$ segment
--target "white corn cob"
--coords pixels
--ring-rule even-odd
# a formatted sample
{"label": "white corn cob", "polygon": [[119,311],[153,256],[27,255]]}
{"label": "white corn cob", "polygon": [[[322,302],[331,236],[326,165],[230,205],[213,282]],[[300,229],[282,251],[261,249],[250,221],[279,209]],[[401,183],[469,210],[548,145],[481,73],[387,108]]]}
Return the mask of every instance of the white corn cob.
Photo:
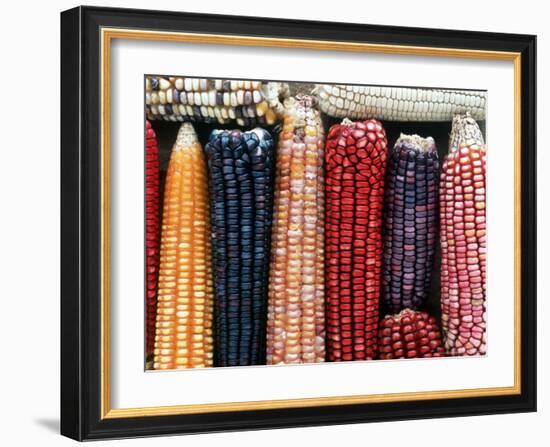
{"label": "white corn cob", "polygon": [[224,124],[235,122],[240,126],[271,125],[281,117],[283,109],[280,98],[288,93],[288,86],[282,83],[254,81],[177,77],[167,77],[147,76],[145,82],[145,97],[147,118],[151,120],[180,121],[193,121]]}
{"label": "white corn cob", "polygon": [[275,179],[275,196],[267,326],[267,364],[323,362],[325,357],[324,296],[324,133],[319,113],[315,108],[315,99],[307,95],[285,100],[284,124],[279,140]]}
{"label": "white corn cob", "polygon": [[338,118],[362,119],[373,118],[389,121],[451,121],[456,113],[469,113],[475,120],[485,120],[486,92],[475,91],[414,88],[318,84],[315,91],[319,99],[320,110],[328,115]]}

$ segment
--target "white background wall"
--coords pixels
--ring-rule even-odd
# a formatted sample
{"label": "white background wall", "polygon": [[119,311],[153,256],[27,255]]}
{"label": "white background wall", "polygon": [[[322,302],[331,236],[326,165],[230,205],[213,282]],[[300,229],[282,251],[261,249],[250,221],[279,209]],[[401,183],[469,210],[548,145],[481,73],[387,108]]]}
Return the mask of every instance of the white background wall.
{"label": "white background wall", "polygon": [[[59,391],[59,48],[59,11],[78,5],[70,1],[33,2],[13,0],[2,4],[0,32],[0,92],[0,351],[2,362],[0,369],[0,436],[3,445],[69,445],[70,441],[58,435]],[[550,367],[546,341],[550,339],[550,325],[542,326],[544,311],[543,298],[547,293],[548,257],[543,254],[550,249],[550,239],[546,236],[549,208],[543,205],[550,191],[550,177],[542,167],[550,162],[544,146],[545,128],[550,118],[547,105],[550,99],[545,83],[550,56],[545,38],[550,36],[544,2],[525,0],[521,2],[441,1],[402,1],[370,2],[362,0],[299,2],[295,0],[258,1],[238,0],[191,2],[160,0],[104,1],[86,3],[98,5],[291,18],[358,22],[378,24],[538,34],[539,126],[538,132],[539,320],[539,412],[535,414],[492,416],[265,431],[118,441],[109,445],[206,445],[272,446],[305,444],[310,445],[405,445],[409,447],[431,445],[459,446],[496,445],[544,445],[548,438],[550,392],[543,377]]]}

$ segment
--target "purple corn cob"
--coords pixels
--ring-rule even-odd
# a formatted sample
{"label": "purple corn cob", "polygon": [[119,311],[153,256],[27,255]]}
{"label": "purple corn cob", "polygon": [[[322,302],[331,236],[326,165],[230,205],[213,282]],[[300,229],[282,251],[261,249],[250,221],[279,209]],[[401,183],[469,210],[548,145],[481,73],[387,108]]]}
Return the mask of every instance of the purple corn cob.
{"label": "purple corn cob", "polygon": [[383,298],[390,312],[397,313],[406,308],[417,310],[423,306],[430,286],[438,224],[437,220],[438,206],[438,172],[439,164],[437,150],[433,138],[422,138],[417,135],[408,136],[402,134],[391,151],[387,169],[385,203],[383,267],[382,274]]}

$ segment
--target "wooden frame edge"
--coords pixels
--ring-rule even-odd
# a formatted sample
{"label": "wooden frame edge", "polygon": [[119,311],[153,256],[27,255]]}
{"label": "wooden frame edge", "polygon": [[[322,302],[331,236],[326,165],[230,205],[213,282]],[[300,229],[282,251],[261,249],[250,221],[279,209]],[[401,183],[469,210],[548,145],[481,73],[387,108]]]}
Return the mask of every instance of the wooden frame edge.
{"label": "wooden frame edge", "polygon": [[[101,185],[102,206],[101,227],[102,294],[101,304],[101,419],[132,418],[146,416],[158,416],[272,409],[301,408],[326,406],[438,399],[449,399],[473,397],[514,395],[521,394],[521,195],[521,52],[512,52],[381,44],[356,43],[332,41],[241,36],[157,31],[104,27],[100,32],[101,62]],[[257,46],[362,52],[501,60],[513,61],[514,65],[514,229],[514,273],[515,277],[514,298],[514,386],[507,387],[383,394],[378,395],[338,396],[315,398],[257,401],[115,409],[110,407],[110,364],[109,241],[109,216],[110,202],[109,198],[110,140],[110,49],[112,40],[117,38],[234,45]]]}

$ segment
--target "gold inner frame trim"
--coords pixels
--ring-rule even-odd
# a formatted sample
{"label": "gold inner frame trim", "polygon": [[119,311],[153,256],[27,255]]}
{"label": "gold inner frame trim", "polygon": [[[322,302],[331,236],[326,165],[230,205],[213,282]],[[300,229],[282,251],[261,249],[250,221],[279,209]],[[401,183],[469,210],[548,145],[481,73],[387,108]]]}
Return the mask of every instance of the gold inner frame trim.
{"label": "gold inner frame trim", "polygon": [[[113,28],[102,28],[100,32],[101,44],[101,186],[101,293],[101,366],[100,370],[101,388],[101,419],[240,411],[311,407],[422,400],[496,396],[521,394],[521,302],[520,298],[521,286],[521,53],[447,48],[295,39],[153,31]],[[514,386],[505,387],[483,388],[344,396],[332,396],[313,398],[271,400],[131,408],[111,408],[110,367],[110,66],[110,52],[112,39],[118,39],[227,45],[254,46],[332,51],[361,52],[390,54],[513,61],[514,65]]]}

